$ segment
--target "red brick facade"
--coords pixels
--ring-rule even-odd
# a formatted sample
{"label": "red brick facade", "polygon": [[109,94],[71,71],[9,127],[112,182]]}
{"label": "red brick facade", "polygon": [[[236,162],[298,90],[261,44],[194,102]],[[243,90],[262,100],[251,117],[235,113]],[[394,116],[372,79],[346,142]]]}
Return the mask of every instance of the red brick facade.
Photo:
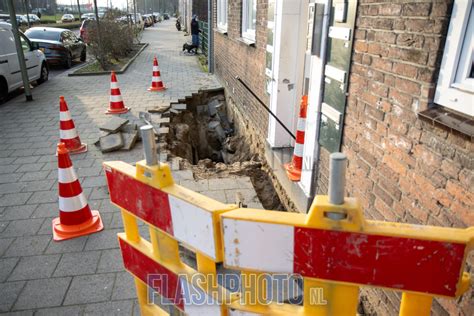
{"label": "red brick facade", "polygon": [[[227,35],[214,31],[214,37],[215,73],[219,76],[227,91],[227,96],[232,101],[246,121],[248,121],[252,129],[256,129],[262,142],[267,134],[268,120],[268,114],[253,96],[234,78],[237,76],[248,85],[259,98],[268,105],[269,99],[265,91],[265,61],[267,1],[263,0],[257,0],[257,13],[256,40],[254,45],[248,45],[241,40],[241,12],[242,0],[228,0],[228,26]],[[214,16],[214,27],[216,30],[216,16]],[[216,9],[216,0],[213,6]]]}
{"label": "red brick facade", "polygon": [[[342,151],[348,155],[349,162],[347,178],[348,195],[360,198],[366,216],[374,219],[452,227],[474,226],[474,145],[471,139],[444,128],[432,125],[419,119],[417,113],[428,108],[433,99],[452,8],[452,1],[427,1],[419,2],[359,0],[349,93],[345,122]],[[472,315],[471,293],[466,293],[459,305],[453,300],[441,300],[441,305],[434,303],[434,309],[438,315]],[[369,295],[369,300],[379,312],[391,314],[398,305],[398,297],[391,292],[380,297]]]}

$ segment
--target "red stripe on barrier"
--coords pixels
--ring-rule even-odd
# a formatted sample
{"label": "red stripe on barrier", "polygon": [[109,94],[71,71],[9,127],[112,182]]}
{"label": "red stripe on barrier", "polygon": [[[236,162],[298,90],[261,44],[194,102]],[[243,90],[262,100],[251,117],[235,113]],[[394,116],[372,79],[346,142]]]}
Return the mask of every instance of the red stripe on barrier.
{"label": "red stripe on barrier", "polygon": [[465,249],[465,245],[461,244],[397,237],[383,236],[295,227],[294,254],[294,272],[304,276],[329,280],[378,286],[454,297],[461,272]]}
{"label": "red stripe on barrier", "polygon": [[153,71],[153,76],[155,77],[159,77],[161,75],[160,72],[161,71]]}
{"label": "red stripe on barrier", "polygon": [[85,207],[79,210],[72,212],[64,212],[60,210],[60,220],[61,224],[66,225],[76,225],[79,223],[83,223],[87,221],[92,218],[92,214],[89,206],[88,203]]}
{"label": "red stripe on barrier", "polygon": [[71,120],[67,120],[69,121],[60,121],[60,129],[65,130],[69,130],[75,128],[74,122]]}
{"label": "red stripe on barrier", "polygon": [[123,101],[120,101],[116,102],[110,102],[110,108],[115,109],[122,109],[124,107],[124,103]]}
{"label": "red stripe on barrier", "polygon": [[173,236],[172,221],[168,195],[160,190],[151,187],[114,169],[106,170],[106,174],[111,201],[120,207],[123,208],[149,223],[166,232]]}
{"label": "red stripe on barrier", "polygon": [[59,192],[59,196],[67,198],[76,196],[83,192],[80,184],[79,180],[77,180],[70,183],[58,183]]}
{"label": "red stripe on barrier", "polygon": [[72,166],[72,162],[69,155],[68,154],[58,153],[58,168],[68,168]]}
{"label": "red stripe on barrier", "polygon": [[65,143],[66,147],[71,150],[72,147],[72,149],[80,147],[82,145],[79,137],[74,137],[76,138],[68,139],[61,139],[60,141],[64,143]]}
{"label": "red stripe on barrier", "polygon": [[130,272],[156,291],[158,293],[169,300],[183,311],[184,309],[184,303],[182,291],[178,276],[171,271],[154,261],[144,254],[140,252],[132,246],[127,243],[123,240],[119,238],[119,241],[125,268]]}
{"label": "red stripe on barrier", "polygon": [[112,88],[111,91],[111,95],[114,96],[121,95],[121,93],[119,88]]}

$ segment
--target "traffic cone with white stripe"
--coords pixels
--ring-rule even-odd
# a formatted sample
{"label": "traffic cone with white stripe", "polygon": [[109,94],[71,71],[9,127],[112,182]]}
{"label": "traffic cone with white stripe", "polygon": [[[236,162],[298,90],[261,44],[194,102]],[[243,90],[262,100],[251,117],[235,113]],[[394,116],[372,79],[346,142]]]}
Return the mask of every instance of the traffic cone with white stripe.
{"label": "traffic cone with white stripe", "polygon": [[53,236],[54,241],[60,241],[94,233],[100,231],[104,228],[100,215],[98,211],[91,211],[70,159],[69,152],[64,143],[59,143],[57,147],[58,167],[59,203],[59,217],[52,220]]}
{"label": "traffic cone with white stripe", "polygon": [[297,124],[296,139],[293,157],[292,158],[292,162],[284,165],[288,178],[292,181],[300,181],[303,161],[303,153],[305,133],[305,127],[307,110],[308,100],[306,95],[302,97],[300,105],[299,116]]}
{"label": "traffic cone with white stripe", "polygon": [[106,112],[106,114],[122,114],[127,112],[131,109],[125,106],[123,100],[117,80],[116,75],[114,71],[112,71],[111,74],[110,95],[110,99],[109,108]]}
{"label": "traffic cone with white stripe", "polygon": [[158,65],[158,61],[156,57],[154,57],[153,64],[153,73],[151,86],[148,89],[148,91],[161,91],[166,89],[163,84],[161,77],[160,71]]}
{"label": "traffic cone with white stripe", "polygon": [[60,142],[65,144],[66,147],[70,154],[75,154],[87,152],[87,144],[81,142],[80,138],[76,131],[74,123],[72,119],[66,102],[63,96],[60,96]]}

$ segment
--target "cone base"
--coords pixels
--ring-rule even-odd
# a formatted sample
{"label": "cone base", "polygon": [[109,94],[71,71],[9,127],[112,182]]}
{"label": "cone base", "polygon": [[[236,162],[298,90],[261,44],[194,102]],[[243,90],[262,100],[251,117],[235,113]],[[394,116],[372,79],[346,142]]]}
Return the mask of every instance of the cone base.
{"label": "cone base", "polygon": [[284,164],[284,166],[286,170],[287,175],[290,180],[296,182],[300,181],[301,177],[301,170],[296,169],[291,163]]}
{"label": "cone base", "polygon": [[164,87],[150,87],[146,90],[154,92],[159,91],[165,90],[167,88],[163,86]]}
{"label": "cone base", "polygon": [[[88,147],[87,144],[83,143],[81,143],[81,146],[75,149],[68,149],[69,154],[79,154],[84,153],[88,151]],[[56,151],[55,156],[58,156]]]}
{"label": "cone base", "polygon": [[76,225],[61,225],[59,217],[52,219],[53,241],[60,241],[74,238],[95,233],[101,231],[104,227],[100,215],[98,211],[91,211],[93,218],[84,223]]}
{"label": "cone base", "polygon": [[106,114],[122,114],[126,113],[131,109],[127,107],[125,107],[121,109],[113,109],[109,108],[105,113]]}

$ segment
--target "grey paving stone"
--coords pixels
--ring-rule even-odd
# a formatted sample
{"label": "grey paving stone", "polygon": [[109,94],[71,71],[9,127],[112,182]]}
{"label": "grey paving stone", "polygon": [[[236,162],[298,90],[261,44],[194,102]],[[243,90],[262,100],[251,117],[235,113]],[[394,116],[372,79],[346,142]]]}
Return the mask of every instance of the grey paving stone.
{"label": "grey paving stone", "polygon": [[26,194],[30,194],[31,196],[27,203],[30,204],[35,204],[48,203],[57,202],[58,200],[58,192],[55,190],[51,191],[44,191],[34,192],[32,196],[31,193],[24,193]]}
{"label": "grey paving stone", "polygon": [[46,248],[52,236],[25,236],[27,237],[16,238],[5,253],[4,252],[4,257],[22,256],[37,255],[42,254]]}
{"label": "grey paving stone", "polygon": [[84,306],[66,306],[68,307],[63,307],[49,308],[39,309],[35,311],[35,316],[76,316],[83,315],[83,312]]}
{"label": "grey paving stone", "polygon": [[10,221],[7,227],[0,233],[0,237],[15,237],[31,235],[35,235],[43,223],[43,219],[24,219],[18,220]]}
{"label": "grey paving stone", "polygon": [[33,193],[13,193],[11,194],[4,194],[0,200],[0,206],[7,206],[20,205],[25,204],[25,202],[29,199],[32,194]]}
{"label": "grey paving stone", "polygon": [[13,165],[9,164],[10,165],[1,165],[0,168],[0,174],[8,174],[13,173],[21,166],[17,165]]}
{"label": "grey paving stone", "polygon": [[112,212],[118,212],[119,210],[119,208],[111,203],[109,199],[104,199],[101,204],[100,207],[100,211],[101,213]]}
{"label": "grey paving stone", "polygon": [[19,192],[23,189],[23,185],[20,183],[7,183],[3,184],[0,184],[0,194],[12,193]]}
{"label": "grey paving stone", "polygon": [[99,129],[110,132],[117,132],[120,128],[128,123],[128,120],[117,116],[109,116],[107,121],[103,124],[99,125]]}
{"label": "grey paving stone", "polygon": [[46,180],[38,180],[40,181],[22,182],[21,181],[22,187],[22,191],[24,192],[45,191],[49,190],[57,183],[56,181]]}
{"label": "grey paving stone", "polygon": [[24,219],[29,218],[38,206],[39,205],[33,204],[26,204],[26,205],[6,207],[2,214],[0,214],[0,221],[9,220]]}
{"label": "grey paving stone", "polygon": [[9,282],[7,283],[3,283],[0,287],[0,312],[8,312],[11,308],[17,299],[18,296],[23,288],[25,284],[25,282]]}
{"label": "grey paving stone", "polygon": [[109,198],[109,195],[108,188],[104,186],[100,187],[97,187],[93,188],[91,194],[89,198],[92,200],[100,200],[105,198]]}
{"label": "grey paving stone", "polygon": [[19,260],[19,258],[7,258],[3,259],[0,259],[0,283],[5,281],[9,276],[15,267]]}
{"label": "grey paving stone", "polygon": [[118,244],[117,233],[124,231],[115,229],[113,230],[105,230],[101,232],[90,235],[85,247],[85,250],[91,250],[112,249],[117,248]]}
{"label": "grey paving stone", "polygon": [[94,275],[78,276],[74,277],[65,299],[64,301],[64,305],[86,304],[105,301],[110,299],[112,293],[115,276],[114,274],[102,274],[100,275]]}
{"label": "grey paving stone", "polygon": [[[0,256],[2,256],[14,240],[14,238],[0,238]],[[1,232],[1,228],[0,230]]]}
{"label": "grey paving stone", "polygon": [[196,181],[192,180],[185,180],[181,181],[181,185],[191,190],[199,192],[208,191],[209,189],[209,184],[207,179],[203,179],[205,180],[200,180]]}
{"label": "grey paving stone", "polygon": [[28,156],[24,157],[20,157],[15,160],[14,160],[13,164],[29,164],[37,162],[41,156]]}
{"label": "grey paving stone", "polygon": [[71,281],[71,278],[56,278],[44,279],[28,281],[24,289],[20,295],[13,309],[16,310],[32,309],[36,308],[60,306],[62,302]]}
{"label": "grey paving stone", "polygon": [[12,273],[8,279],[9,281],[28,280],[44,278],[50,277],[55,269],[60,259],[60,255],[43,255],[39,256],[34,256],[22,257]]}
{"label": "grey paving stone", "polygon": [[133,278],[130,273],[126,272],[120,272],[122,273],[117,273],[116,277],[115,284],[112,296],[112,300],[131,299],[136,299],[136,291],[135,284]]}
{"label": "grey paving stone", "polygon": [[[31,215],[32,218],[54,217],[59,215],[59,207],[58,203],[45,203],[43,204],[39,204]],[[24,205],[27,206],[29,205]]]}
{"label": "grey paving stone", "polygon": [[111,219],[111,221],[108,226],[110,228],[123,228],[123,223],[122,216],[120,212],[119,212],[111,214],[113,215]]}
{"label": "grey paving stone", "polygon": [[[221,190],[217,190],[213,191],[205,191],[199,192],[202,194],[206,196],[216,200],[223,203],[228,203],[225,192]],[[233,201],[229,203],[234,203]]]}
{"label": "grey paving stone", "polygon": [[50,254],[60,253],[79,252],[83,250],[87,240],[89,236],[82,236],[77,238],[61,241],[62,242],[57,242],[53,240],[51,240],[45,252],[45,253]]}
{"label": "grey paving stone", "polygon": [[54,277],[63,276],[71,276],[89,274],[95,274],[99,260],[101,255],[100,251],[89,251],[87,252],[67,253],[62,255],[61,259],[54,272]]}
{"label": "grey paving stone", "polygon": [[121,133],[123,140],[123,144],[124,144],[121,150],[125,150],[128,151],[132,149],[133,149],[138,137],[138,131],[133,131],[131,132],[123,132]]}
{"label": "grey paving stone", "polygon": [[106,180],[105,176],[98,176],[94,177],[86,177],[82,183],[82,187],[84,188],[93,187],[97,187],[106,186]]}
{"label": "grey paving stone", "polygon": [[1,184],[6,183],[11,183],[19,181],[20,178],[25,175],[22,173],[11,173],[9,174],[2,174],[0,177],[0,182]]}
{"label": "grey paving stone", "polygon": [[97,271],[98,273],[113,272],[119,272],[124,271],[124,269],[122,257],[120,249],[112,249],[108,250],[103,250],[102,253],[98,267]]}
{"label": "grey paving stone", "polygon": [[236,198],[236,194],[238,193],[242,196],[244,200],[244,204],[257,203],[259,203],[259,200],[255,190],[251,189],[233,189],[229,190],[225,190],[226,197],[229,202],[235,203]]}
{"label": "grey paving stone", "polygon": [[24,164],[19,167],[16,171],[17,172],[32,172],[39,171],[43,168],[44,164],[45,163],[35,163],[31,164]]}
{"label": "grey paving stone", "polygon": [[233,189],[237,189],[239,188],[239,184],[236,180],[235,178],[221,178],[217,179],[209,179],[209,190],[222,190]]}
{"label": "grey paving stone", "polygon": [[123,147],[124,145],[124,141],[122,136],[120,132],[117,133],[104,136],[99,139],[99,145],[101,149],[102,152],[105,153],[111,152],[119,149]]}
{"label": "grey paving stone", "polygon": [[252,183],[250,177],[238,177],[234,179],[238,184],[240,189],[241,188],[245,188],[252,189],[254,188]]}
{"label": "grey paving stone", "polygon": [[19,174],[20,176],[19,181],[25,182],[23,181],[29,181],[42,180],[47,178],[51,171],[37,171],[35,172],[28,172],[23,174]]}
{"label": "grey paving stone", "polygon": [[99,176],[102,170],[102,166],[91,166],[93,167],[89,167],[77,168],[76,166],[76,171],[79,177],[98,176]]}
{"label": "grey paving stone", "polygon": [[0,315],[17,316],[32,316],[34,315],[34,311],[31,310],[27,311],[13,312],[11,311],[7,313],[1,313]]}
{"label": "grey paving stone", "polygon": [[40,228],[37,232],[36,234],[39,235],[47,235],[52,236],[52,222],[53,218],[44,218],[43,224],[42,224]]}
{"label": "grey paving stone", "polygon": [[194,180],[193,172],[190,170],[176,170],[178,171],[173,171],[172,174],[173,177],[176,182],[178,181],[187,180]]}
{"label": "grey paving stone", "polygon": [[99,316],[104,315],[109,315],[128,316],[133,314],[134,300],[125,300],[123,301],[116,301],[100,303],[92,304],[88,304],[85,308],[84,315],[91,316],[95,315]]}

